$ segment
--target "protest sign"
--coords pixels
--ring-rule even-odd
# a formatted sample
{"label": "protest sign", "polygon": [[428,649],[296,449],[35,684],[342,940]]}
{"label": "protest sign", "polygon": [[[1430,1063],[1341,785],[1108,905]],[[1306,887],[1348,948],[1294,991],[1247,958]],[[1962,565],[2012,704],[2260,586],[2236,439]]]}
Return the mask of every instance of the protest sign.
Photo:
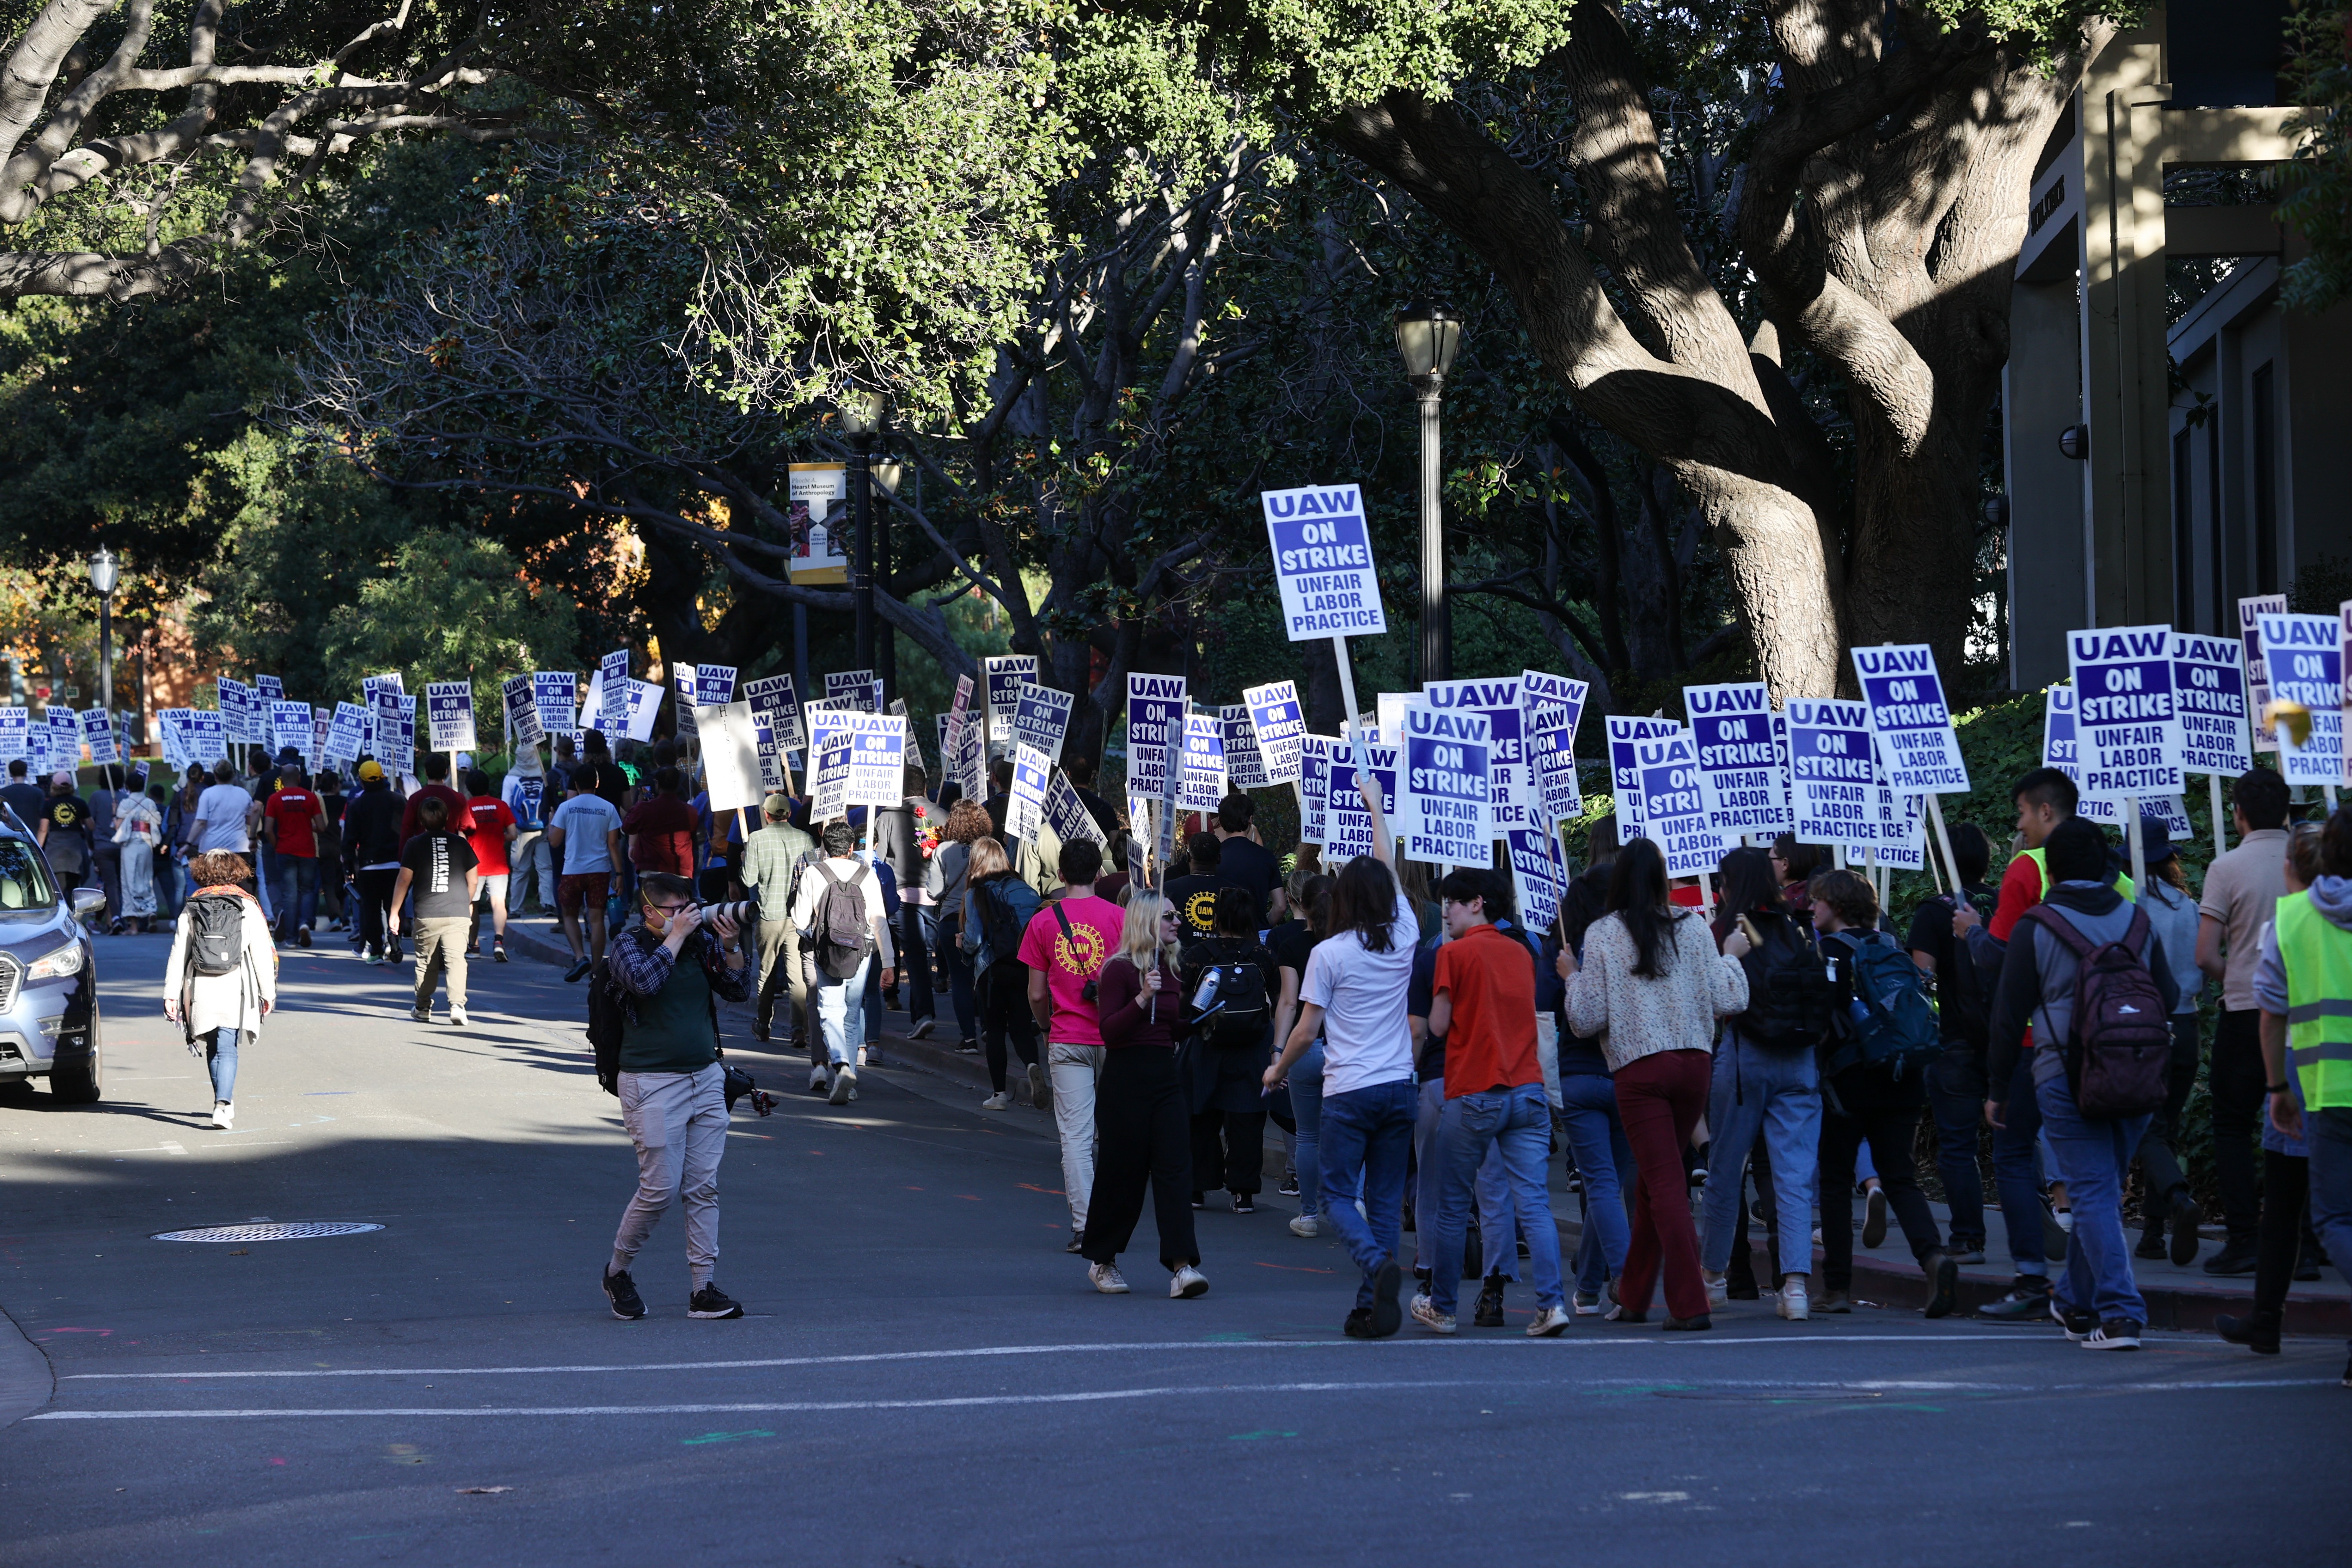
{"label": "protest sign", "polygon": [[1300,742],[1300,774],[1297,780],[1301,810],[1301,842],[1321,845],[1327,844],[1328,773],[1331,758],[1346,750],[1346,743],[1335,738],[1301,733]]}
{"label": "protest sign", "polygon": [[845,730],[812,743],[810,823],[819,825],[845,818],[853,746],[852,736]]}
{"label": "protest sign", "polygon": [[122,757],[110,716],[104,709],[92,709],[82,712],[79,717],[81,741],[89,746],[92,764],[100,766],[120,764]]}
{"label": "protest sign", "polygon": [[1885,743],[1884,754],[1891,788],[1899,795],[1968,793],[1970,785],[1932,650],[1928,645],[1889,645],[1852,650],[1865,704],[1869,705],[1874,730]]}
{"label": "protest sign", "polygon": [[1035,683],[1039,671],[1039,659],[1034,655],[989,656],[982,660],[982,682],[988,732],[998,752],[1008,752],[1013,740],[1013,723],[1022,686]]}
{"label": "protest sign", "polygon": [[1785,802],[1786,792],[1779,774],[1780,753],[1773,738],[1769,695],[1762,682],[1685,686],[1683,690],[1709,821],[1726,845],[1737,845],[1744,837],[1770,839],[1792,826]]}
{"label": "protest sign", "polygon": [[1300,782],[1299,752],[1306,727],[1294,680],[1283,680],[1244,689],[1244,703],[1249,711],[1250,724],[1267,780],[1273,784]]}
{"label": "protest sign", "polygon": [[1506,846],[1519,907],[1521,930],[1540,935],[1557,920],[1566,884],[1565,869],[1556,840],[1549,832],[1535,827],[1513,829],[1506,837]]}
{"label": "protest sign", "polygon": [[671,683],[677,708],[677,734],[680,740],[691,740],[698,736],[697,721],[694,710],[697,700],[695,679],[696,665],[674,662],[671,668]]}
{"label": "protest sign", "polygon": [[1129,672],[1128,679],[1127,733],[1129,792],[1154,796],[1164,794],[1168,770],[1181,752],[1187,691],[1185,677]]}
{"label": "protest sign", "polygon": [[580,729],[576,721],[579,700],[577,672],[568,671],[533,671],[530,677],[533,701],[539,714],[541,730],[551,740],[557,732],[574,733]]}
{"label": "protest sign", "polygon": [[1530,825],[1534,793],[1523,756],[1523,721],[1518,679],[1434,681],[1423,684],[1423,699],[1433,710],[1482,712],[1489,719],[1490,831],[1498,837],[1510,828]]}
{"label": "protest sign", "polygon": [[[1371,854],[1374,841],[1371,818],[1360,794],[1357,752],[1344,742],[1335,744],[1329,759],[1325,801],[1325,867],[1334,872],[1349,857]],[[1398,816],[1402,748],[1360,742],[1385,819],[1393,834]]]}
{"label": "protest sign", "polygon": [[664,690],[658,683],[632,679],[627,681],[628,694],[623,730],[616,735],[608,734],[608,740],[616,741],[623,738],[641,742],[650,741]]}
{"label": "protest sign", "polygon": [[306,702],[280,700],[271,703],[271,719],[273,734],[281,747],[291,745],[308,760],[315,761],[317,754],[311,706]]}
{"label": "protest sign", "polygon": [[1877,784],[1867,704],[1832,700],[1792,699],[1787,704],[1795,834],[1800,842],[1825,845],[1873,844],[1877,837]]}
{"label": "protest sign", "polygon": [[611,741],[616,740],[626,731],[631,698],[628,653],[625,648],[606,654],[600,661],[597,677],[599,700],[593,726],[583,722],[583,728],[597,728]]}
{"label": "protest sign", "polygon": [[751,706],[748,701],[702,706],[693,713],[700,741],[708,807],[713,814],[759,806],[766,792],[760,758],[757,727]]}
{"label": "protest sign", "polygon": [[535,676],[523,674],[508,679],[500,685],[507,738],[510,750],[534,746],[545,738],[546,732],[540,715]]}
{"label": "protest sign", "polygon": [[824,693],[827,698],[840,701],[854,710],[869,711],[875,678],[871,668],[828,672],[824,677]]}
{"label": "protest sign", "polygon": [[366,744],[368,710],[357,703],[338,701],[331,722],[321,761],[323,766],[346,769],[358,760]]}
{"label": "protest sign", "polygon": [[1108,839],[1099,824],[1065,775],[1055,771],[1046,787],[1044,804],[1044,817],[1057,837],[1065,843],[1082,840],[1107,845]]}
{"label": "protest sign", "polygon": [[470,681],[427,682],[425,692],[429,749],[436,752],[472,751],[478,746]]}
{"label": "protest sign", "polygon": [[1016,743],[1013,754],[1013,770],[1007,803],[1006,831],[1013,838],[1034,843],[1045,816],[1045,805],[1052,763],[1042,750],[1025,743]]}
{"label": "protest sign", "polygon": [[184,731],[188,763],[209,769],[227,755],[227,743],[222,717],[216,710],[183,710],[186,716]]}
{"label": "protest sign", "polygon": [[2263,712],[2272,700],[2269,685],[2268,667],[2263,652],[2258,619],[2263,615],[2287,615],[2289,603],[2283,593],[2239,598],[2237,604],[2242,665],[2245,678],[2249,717],[2253,731],[2253,744],[2256,750],[2274,750],[2275,740],[2263,724]]}
{"label": "protest sign", "polygon": [[[2067,637],[2071,679],[2074,692],[2081,791],[2085,795],[2126,797],[2179,793],[2182,787],[2182,733],[2172,701],[2171,628],[2164,625],[2072,631]],[[2333,617],[2315,617],[2327,626],[2331,648],[2334,641]]]}
{"label": "protest sign", "polygon": [[[2070,685],[2059,684],[2046,689],[2042,764],[2061,770],[2080,787],[2079,756],[2075,738],[2074,693]],[[2080,796],[2075,814],[2102,826],[2119,826],[2125,819],[2124,803],[2120,798]]]}
{"label": "protest sign", "polygon": [[1184,766],[1177,804],[1183,812],[1216,812],[1227,787],[1223,720],[1217,711],[1188,712],[1184,731]]}
{"label": "protest sign", "polygon": [[860,712],[845,714],[853,744],[847,797],[848,805],[894,808],[904,800],[903,774],[907,721],[896,715]]}
{"label": "protest sign", "polygon": [[1031,681],[1024,683],[1016,696],[1012,730],[1017,743],[1033,747],[1058,764],[1075,700],[1073,694]]}
{"label": "protest sign", "polygon": [[1240,791],[1268,787],[1274,783],[1266,774],[1247,704],[1223,706],[1215,711],[1223,734],[1223,748],[1229,788]]}
{"label": "protest sign", "polygon": [[1714,871],[1723,854],[1724,837],[1711,826],[1693,740],[1688,731],[1679,727],[1671,734],[1635,742],[1643,801],[1643,834],[1662,848],[1670,876],[1696,876]]}
{"label": "protest sign", "polygon": [[808,743],[793,675],[782,673],[757,679],[746,684],[744,696],[755,711],[766,716],[781,749],[800,749]]}
{"label": "protest sign", "polygon": [[1536,670],[1523,670],[1520,679],[1520,697],[1522,707],[1531,715],[1540,708],[1556,705],[1565,711],[1565,726],[1572,736],[1580,722],[1590,691],[1589,682]]}
{"label": "protest sign", "polygon": [[2170,655],[2174,667],[2174,701],[2182,730],[2184,772],[2235,777],[2252,767],[2242,644],[2236,639],[2176,633],[2171,639]]}
{"label": "protest sign", "polygon": [[1638,747],[1642,742],[1663,739],[1679,732],[1683,726],[1670,720],[1613,715],[1605,716],[1605,731],[1612,798],[1621,830],[1621,842],[1635,836],[1622,830],[1642,821],[1643,796]]}
{"label": "protest sign", "polygon": [[1549,835],[1560,822],[1582,816],[1580,788],[1573,751],[1573,725],[1566,709],[1555,704],[1530,710],[1526,717],[1527,731],[1522,742],[1534,786],[1534,803],[1530,814],[1531,825]]}
{"label": "protest sign", "polygon": [[1396,823],[1408,858],[1444,867],[1484,867],[1491,862],[1492,823],[1491,718],[1486,713],[1467,710],[1444,710],[1413,701],[1401,714],[1404,771],[1403,806]]}
{"label": "protest sign", "polygon": [[1359,486],[1348,484],[1261,492],[1288,640],[1296,641],[1334,637],[1382,635],[1387,630]]}
{"label": "protest sign", "polygon": [[[0,762],[26,757],[29,752],[29,710],[24,707],[0,707]],[[174,767],[184,765],[179,760],[174,759]],[[169,713],[183,711],[179,710],[168,710]],[[170,743],[167,740],[166,746],[168,754]]]}
{"label": "protest sign", "polygon": [[2341,691],[2341,616],[2336,615],[2264,614],[2259,617],[2259,631],[2272,700],[2299,703],[2310,710],[2310,727],[2306,740],[2298,745],[2287,724],[2279,723],[2274,738],[2287,784],[2330,786],[2343,783]]}

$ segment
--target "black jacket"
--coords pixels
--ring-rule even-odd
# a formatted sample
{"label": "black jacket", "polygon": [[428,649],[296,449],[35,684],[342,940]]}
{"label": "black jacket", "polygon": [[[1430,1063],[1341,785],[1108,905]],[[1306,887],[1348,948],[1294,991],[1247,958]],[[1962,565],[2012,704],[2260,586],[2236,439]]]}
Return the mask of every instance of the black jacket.
{"label": "black jacket", "polygon": [[347,869],[398,860],[402,847],[400,827],[405,802],[391,791],[388,783],[379,782],[364,784],[360,793],[349,798],[343,819],[343,848]]}

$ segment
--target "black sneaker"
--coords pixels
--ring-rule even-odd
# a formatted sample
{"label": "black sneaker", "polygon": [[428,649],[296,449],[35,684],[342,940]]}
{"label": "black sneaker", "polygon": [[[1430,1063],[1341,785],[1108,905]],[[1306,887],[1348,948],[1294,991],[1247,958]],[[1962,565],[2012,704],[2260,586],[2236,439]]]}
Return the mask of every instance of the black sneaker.
{"label": "black sneaker", "polygon": [[2308,1247],[2299,1251],[2297,1261],[2291,1277],[2294,1281],[2303,1282],[2317,1281],[2321,1277],[2320,1259]]}
{"label": "black sneaker", "polygon": [[295,939],[298,946],[302,949],[307,950],[312,946],[313,935],[311,929],[306,926],[298,929]]}
{"label": "black sneaker", "polygon": [[1255,1208],[1254,1194],[1235,1194],[1233,1198],[1232,1212],[1238,1214],[1253,1214]]}
{"label": "black sneaker", "polygon": [[593,966],[591,961],[585,958],[582,958],[567,970],[564,978],[567,983],[575,983],[585,977]]}
{"label": "black sneaker", "polygon": [[1349,1338],[1370,1339],[1381,1337],[1374,1329],[1374,1316],[1371,1309],[1360,1307],[1350,1310],[1343,1324],[1343,1334]]}
{"label": "black sneaker", "polygon": [[752,1030],[755,1040],[761,1043],[769,1043],[772,1036],[771,1026],[767,1023],[755,1020]]}
{"label": "black sneaker", "polygon": [[1506,1281],[1501,1275],[1489,1275],[1485,1280],[1475,1308],[1474,1326],[1485,1328],[1500,1328],[1506,1326],[1504,1307]]}
{"label": "black sneaker", "polygon": [[1980,1319],[1995,1321],[2033,1323],[2044,1320],[2050,1312],[2050,1283],[2043,1276],[2016,1276],[2009,1291],[1996,1300],[1980,1305],[1975,1315]]}
{"label": "black sneaker", "polygon": [[2100,1330],[2102,1325],[2095,1313],[2085,1310],[2068,1309],[2062,1304],[2053,1292],[2048,1300],[2047,1308],[2050,1317],[2059,1322],[2070,1342],[2083,1342]]}
{"label": "black sneaker", "polygon": [[1399,1300],[1403,1271],[1392,1257],[1384,1262],[1376,1272],[1374,1281],[1375,1300],[1370,1310],[1372,1337],[1382,1338],[1394,1335],[1401,1328],[1402,1314]]}
{"label": "black sneaker", "polygon": [[1278,1185],[1277,1190],[1278,1195],[1290,1196],[1299,1196],[1300,1193],[1297,1178],[1294,1173],[1284,1176]]}
{"label": "black sneaker", "polygon": [[2203,1272],[2214,1276],[2234,1276],[2253,1274],[2256,1268],[2256,1248],[2253,1242],[2232,1237],[2226,1241],[2221,1250],[2204,1262]]}
{"label": "black sneaker", "polygon": [[744,1314],[740,1304],[727,1297],[712,1282],[697,1289],[690,1298],[688,1313],[688,1318],[707,1320],[723,1320],[740,1318]]}
{"label": "black sneaker", "polygon": [[1924,1316],[1932,1320],[1949,1316],[1956,1308],[1959,1265],[1948,1254],[1937,1250],[1922,1260],[1922,1266],[1929,1277],[1932,1286],[1930,1298],[1923,1310]]}
{"label": "black sneaker", "polygon": [[1709,1314],[1703,1313],[1687,1319],[1666,1316],[1660,1324],[1662,1331],[1711,1331],[1711,1318]]}
{"label": "black sneaker", "polygon": [[2214,1321],[2215,1331],[2225,1342],[2244,1346],[2259,1354],[2280,1354],[2281,1322],[2278,1315],[2257,1310],[2247,1315],[2218,1314]]}
{"label": "black sneaker", "polygon": [[603,1289],[608,1299],[614,1317],[625,1321],[635,1321],[646,1316],[646,1309],[629,1272],[623,1271],[618,1273],[605,1272],[601,1275]]}
{"label": "black sneaker", "polygon": [[1084,1244],[1084,1230],[1074,1230],[1066,1247],[1066,1252],[1074,1254],[1081,1253]]}
{"label": "black sneaker", "polygon": [[2136,1351],[2141,1348],[2142,1325],[2137,1321],[2126,1319],[2108,1319],[2101,1322],[2079,1342],[2085,1350],[2105,1351]]}
{"label": "black sneaker", "polygon": [[2156,1260],[2168,1257],[2168,1251],[2163,1230],[2160,1225],[2156,1228],[2146,1231],[2133,1249],[2133,1256],[2138,1259]]}
{"label": "black sneaker", "polygon": [[503,963],[510,962],[503,940],[496,940],[494,943],[491,956],[494,962]]}

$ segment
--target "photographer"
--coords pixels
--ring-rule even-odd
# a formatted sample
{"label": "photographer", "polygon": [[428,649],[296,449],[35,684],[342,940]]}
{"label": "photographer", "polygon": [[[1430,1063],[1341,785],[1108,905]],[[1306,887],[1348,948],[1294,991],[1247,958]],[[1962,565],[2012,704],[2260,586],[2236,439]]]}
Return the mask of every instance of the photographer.
{"label": "photographer", "polygon": [[728,1121],[715,1001],[745,1001],[752,980],[736,921],[727,910],[713,911],[705,936],[703,912],[684,878],[648,872],[639,881],[645,923],[618,935],[608,951],[608,965],[621,993],[623,1020],[617,1090],[639,1165],[639,1187],[625,1211],[602,1282],[616,1318],[641,1319],[646,1311],[629,1272],[633,1260],[674,1198],[683,1196],[691,1283],[688,1316],[700,1319],[740,1318],[743,1310],[711,1282],[717,1252],[717,1177]]}

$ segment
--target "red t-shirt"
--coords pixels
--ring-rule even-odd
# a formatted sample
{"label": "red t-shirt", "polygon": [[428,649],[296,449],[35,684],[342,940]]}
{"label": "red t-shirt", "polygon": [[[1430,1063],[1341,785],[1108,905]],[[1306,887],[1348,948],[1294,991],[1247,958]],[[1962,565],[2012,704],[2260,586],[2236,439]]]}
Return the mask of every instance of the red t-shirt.
{"label": "red t-shirt", "polygon": [[1502,1087],[1517,1087],[1543,1082],[1537,1049],[1534,957],[1524,944],[1489,923],[1478,925],[1436,949],[1432,994],[1450,997],[1453,1014],[1445,1037],[1445,1098]]}
{"label": "red t-shirt", "polygon": [[417,792],[407,796],[404,806],[401,832],[403,844],[423,830],[417,816],[420,805],[426,798],[436,798],[443,801],[448,810],[444,831],[462,831],[467,822],[467,799],[444,783],[425,783]]}
{"label": "red t-shirt", "polygon": [[1048,1042],[1094,1046],[1101,1044],[1097,1005],[1085,1000],[1081,992],[1117,949],[1126,912],[1118,905],[1094,896],[1064,898],[1057,904],[1071,927],[1071,939],[1064,939],[1052,900],[1031,918],[1016,957],[1032,971],[1045,973],[1053,1010]]}
{"label": "red t-shirt", "polygon": [[691,879],[695,873],[693,842],[698,821],[690,805],[674,796],[656,794],[634,806],[623,823],[624,831],[631,837],[631,859],[640,871],[666,873]]}
{"label": "red t-shirt", "polygon": [[516,825],[518,819],[501,799],[478,796],[468,803],[467,839],[477,859],[478,874],[485,877],[510,875],[506,836],[507,828]]}
{"label": "red t-shirt", "polygon": [[317,850],[313,819],[322,809],[319,795],[299,787],[281,786],[265,804],[262,815],[275,824],[275,845],[278,853],[297,858],[316,858]]}
{"label": "red t-shirt", "polygon": [[2001,880],[1996,910],[1987,928],[1990,937],[2007,942],[2021,917],[2042,900],[2042,873],[2041,865],[2022,852],[2011,859]]}

